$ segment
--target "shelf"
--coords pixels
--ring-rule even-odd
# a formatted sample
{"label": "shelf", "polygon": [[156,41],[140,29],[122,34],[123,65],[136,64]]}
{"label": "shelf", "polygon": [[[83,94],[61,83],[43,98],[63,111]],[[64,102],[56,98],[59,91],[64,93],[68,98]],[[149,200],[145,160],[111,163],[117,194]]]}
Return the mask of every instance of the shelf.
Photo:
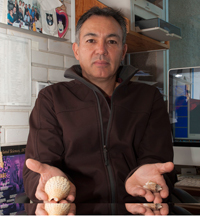
{"label": "shelf", "polygon": [[11,30],[20,32],[32,35],[39,37],[47,38],[50,39],[58,41],[67,41],[68,39],[56,37],[49,35],[41,33],[39,33],[34,31],[28,30],[21,28],[17,27],[13,27],[13,26],[2,23],[0,23],[0,27],[3,28]]}
{"label": "shelf", "polygon": [[142,52],[149,51],[162,50],[166,50],[170,48],[169,43],[167,40],[165,43],[161,43],[161,42],[155,40],[141,34],[130,30],[128,34],[127,35],[126,42],[128,45],[128,51],[126,52],[131,53]]}
{"label": "shelf", "polygon": [[[165,50],[169,49],[170,45],[169,46],[169,41],[167,41],[164,43],[161,42],[150,38],[134,31],[131,31],[130,28],[130,22],[126,17],[127,23],[127,30],[128,30],[126,42],[128,45],[128,53],[133,53],[149,51]],[[76,24],[82,15],[83,14],[92,7],[97,6],[98,6],[102,8],[107,6],[103,4],[97,0],[76,0],[76,6],[75,11],[76,15]]]}

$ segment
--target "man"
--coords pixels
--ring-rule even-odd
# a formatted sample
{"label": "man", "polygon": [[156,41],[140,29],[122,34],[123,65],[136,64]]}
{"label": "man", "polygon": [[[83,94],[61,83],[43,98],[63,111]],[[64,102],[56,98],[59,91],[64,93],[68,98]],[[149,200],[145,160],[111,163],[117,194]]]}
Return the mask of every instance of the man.
{"label": "man", "polygon": [[[173,172],[173,154],[169,119],[162,96],[156,88],[144,84],[129,82],[137,70],[131,66],[119,66],[127,51],[126,38],[126,22],[120,12],[107,8],[103,9],[93,8],[80,18],[76,31],[76,41],[73,45],[74,54],[81,66],[74,66],[65,72],[65,77],[73,79],[69,82],[63,82],[49,86],[40,92],[30,118],[30,132],[26,152],[26,164],[24,168],[24,177],[25,191],[32,201],[47,201],[47,195],[44,191],[44,185],[50,177],[60,175],[68,178],[71,185],[69,196],[61,202],[73,202],[77,205],[72,204],[69,214],[87,215],[96,214],[169,214],[167,203],[162,203],[162,209],[155,212],[137,203],[150,202],[159,203],[168,201],[173,185],[175,176]],[[143,187],[148,181],[152,181],[161,186],[162,191],[154,193]],[[35,214],[40,215],[47,214],[44,208],[44,204],[38,204]],[[34,212],[28,211],[32,215]]]}
{"label": "man", "polygon": [[31,10],[31,5],[29,3],[28,8],[29,12],[29,16],[31,16],[32,8]]}
{"label": "man", "polygon": [[23,17],[23,15],[22,8],[19,8],[18,19],[22,21],[24,20]]}
{"label": "man", "polygon": [[24,12],[23,14],[23,8],[22,1],[20,0],[19,3],[19,11],[21,7],[21,12],[23,16]]}
{"label": "man", "polygon": [[18,21],[18,14],[15,6],[13,9],[13,14],[14,22],[17,21]]}
{"label": "man", "polygon": [[33,5],[32,7],[31,14],[33,22],[35,19],[35,10]]}
{"label": "man", "polygon": [[25,16],[24,17],[24,21],[26,25],[29,25],[30,21],[29,11],[27,9]]}
{"label": "man", "polygon": [[24,191],[23,185],[22,174],[20,168],[20,164],[19,160],[15,160],[14,164],[14,168],[15,168],[11,175],[11,184],[14,186],[16,193],[19,193]]}
{"label": "man", "polygon": [[[25,4],[24,11],[24,18],[27,13],[27,10],[29,13],[28,7],[27,9],[27,4]],[[28,13],[28,15],[29,15],[29,14]]]}
{"label": "man", "polygon": [[40,21],[38,19],[36,15],[35,18],[36,31],[42,33],[42,25]]}
{"label": "man", "polygon": [[37,8],[35,8],[35,18],[36,16],[38,21],[39,19],[39,13],[37,12]]}

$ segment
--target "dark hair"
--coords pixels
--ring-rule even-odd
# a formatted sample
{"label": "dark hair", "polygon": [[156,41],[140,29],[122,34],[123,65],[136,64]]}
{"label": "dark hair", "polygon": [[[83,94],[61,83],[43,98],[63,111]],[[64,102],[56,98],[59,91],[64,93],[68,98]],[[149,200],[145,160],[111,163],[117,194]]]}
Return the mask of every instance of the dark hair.
{"label": "dark hair", "polygon": [[106,7],[102,8],[96,7],[92,7],[92,8],[87,11],[87,12],[82,15],[77,24],[76,29],[76,43],[79,44],[80,38],[80,31],[83,24],[87,19],[94,15],[108,17],[112,17],[118,22],[121,27],[123,33],[123,37],[122,42],[124,45],[126,41],[126,37],[127,31],[126,24],[127,24],[123,14],[118,10],[112,8]]}

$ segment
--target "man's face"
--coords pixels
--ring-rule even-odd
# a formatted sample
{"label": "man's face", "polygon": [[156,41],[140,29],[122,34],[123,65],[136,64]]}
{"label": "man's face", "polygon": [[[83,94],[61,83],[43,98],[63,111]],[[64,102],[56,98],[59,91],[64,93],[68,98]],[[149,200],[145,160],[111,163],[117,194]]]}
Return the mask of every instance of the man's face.
{"label": "man's face", "polygon": [[83,77],[87,78],[89,81],[100,80],[107,80],[115,75],[119,66],[125,55],[127,50],[127,45],[122,45],[122,36],[123,36],[121,27],[118,23],[114,18],[110,17],[99,16],[93,15],[82,25],[80,33],[80,42],[78,46],[76,42],[73,45],[73,49],[76,59],[79,60],[82,70]]}
{"label": "man's face", "polygon": [[16,12],[16,8],[14,6],[13,11],[15,14]]}

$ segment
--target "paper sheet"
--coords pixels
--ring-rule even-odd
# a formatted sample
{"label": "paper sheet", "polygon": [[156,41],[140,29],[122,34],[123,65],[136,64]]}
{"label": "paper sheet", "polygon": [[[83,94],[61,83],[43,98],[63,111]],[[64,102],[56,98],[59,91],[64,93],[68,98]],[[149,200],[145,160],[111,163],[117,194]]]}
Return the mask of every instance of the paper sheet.
{"label": "paper sheet", "polygon": [[6,18],[7,18],[6,14],[7,8],[7,0],[0,0],[0,22],[2,23],[6,23]]}
{"label": "paper sheet", "polygon": [[3,105],[31,105],[31,40],[13,36],[2,34],[0,34],[0,104]]}

